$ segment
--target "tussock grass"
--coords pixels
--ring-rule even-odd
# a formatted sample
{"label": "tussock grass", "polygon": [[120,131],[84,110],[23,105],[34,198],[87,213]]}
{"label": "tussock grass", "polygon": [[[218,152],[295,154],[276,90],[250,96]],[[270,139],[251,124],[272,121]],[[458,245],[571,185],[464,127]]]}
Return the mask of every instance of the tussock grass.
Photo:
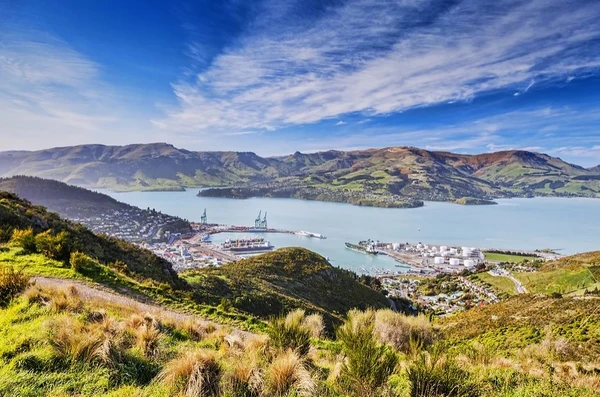
{"label": "tussock grass", "polygon": [[186,353],[168,362],[156,378],[155,381],[168,387],[176,392],[180,392],[187,397],[197,396],[202,397],[218,396],[220,389],[219,382],[222,375],[222,369],[216,352],[208,350],[203,349]]}
{"label": "tussock grass", "polygon": [[14,298],[20,294],[26,289],[30,282],[30,275],[24,274],[22,270],[17,270],[13,267],[0,268],[0,307],[6,306]]}
{"label": "tussock grass", "polygon": [[292,350],[288,350],[276,357],[265,370],[265,395],[270,396],[285,396],[289,395],[308,396],[314,395],[315,387],[315,382],[307,368],[305,362],[297,352]]}

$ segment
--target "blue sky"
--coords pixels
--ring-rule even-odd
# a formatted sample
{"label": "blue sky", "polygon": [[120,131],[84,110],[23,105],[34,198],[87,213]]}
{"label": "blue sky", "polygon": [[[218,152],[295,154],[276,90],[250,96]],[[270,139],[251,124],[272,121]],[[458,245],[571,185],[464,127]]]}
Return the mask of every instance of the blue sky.
{"label": "blue sky", "polygon": [[249,150],[265,156],[292,152],[408,145],[437,150],[472,153],[521,148],[543,152],[586,166],[600,164],[600,3],[596,0],[563,1],[555,0],[284,0],[162,1],[0,0],[0,150],[33,149],[89,143],[121,144],[165,141],[190,150]]}

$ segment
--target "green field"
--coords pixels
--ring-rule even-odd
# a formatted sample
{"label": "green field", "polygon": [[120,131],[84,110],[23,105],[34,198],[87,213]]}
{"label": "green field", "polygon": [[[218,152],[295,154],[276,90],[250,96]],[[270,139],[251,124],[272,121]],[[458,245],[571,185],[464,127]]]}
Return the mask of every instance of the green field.
{"label": "green field", "polygon": [[485,257],[486,261],[497,262],[508,262],[521,263],[527,260],[531,261],[537,259],[533,256],[515,255],[506,254],[492,253],[486,252]]}
{"label": "green field", "polygon": [[512,296],[516,294],[515,289],[515,284],[509,278],[502,276],[493,276],[486,272],[484,273],[479,273],[475,276],[480,279],[480,280],[489,284],[499,292],[501,293],[505,293]]}

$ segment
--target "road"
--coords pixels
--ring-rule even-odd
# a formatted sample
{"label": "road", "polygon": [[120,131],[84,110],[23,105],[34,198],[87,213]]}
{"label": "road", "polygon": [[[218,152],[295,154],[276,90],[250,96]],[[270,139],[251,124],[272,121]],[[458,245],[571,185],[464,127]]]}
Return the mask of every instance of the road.
{"label": "road", "polygon": [[506,276],[511,280],[512,280],[515,285],[515,290],[517,294],[524,294],[528,292],[524,285],[517,279],[511,274],[512,275]]}
{"label": "road", "polygon": [[510,279],[515,285],[515,292],[518,294],[524,294],[528,292],[524,285],[509,272],[505,270],[503,270],[499,273],[492,271],[490,271],[487,273],[495,277],[505,277]]}
{"label": "road", "polygon": [[233,333],[245,338],[254,334],[229,326],[225,326],[210,320],[205,319],[195,315],[176,311],[148,302],[143,302],[130,296],[116,293],[109,291],[106,287],[96,284],[89,284],[79,281],[73,280],[43,277],[33,277],[36,286],[44,288],[56,288],[61,289],[72,286],[76,287],[82,300],[86,301],[92,299],[100,304],[105,303],[120,305],[135,309],[141,313],[148,313],[159,318],[180,322],[191,320],[195,321],[204,326],[212,325],[217,329],[225,327]]}

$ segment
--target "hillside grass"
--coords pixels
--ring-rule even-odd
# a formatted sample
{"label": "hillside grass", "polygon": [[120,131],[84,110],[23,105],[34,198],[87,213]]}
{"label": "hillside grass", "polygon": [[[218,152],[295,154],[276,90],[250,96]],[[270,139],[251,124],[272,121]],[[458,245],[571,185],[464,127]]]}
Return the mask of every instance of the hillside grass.
{"label": "hillside grass", "polygon": [[588,268],[584,266],[574,266],[576,267],[562,268],[545,271],[539,271],[531,273],[514,273],[515,277],[524,284],[528,291],[532,293],[540,293],[549,294],[556,293],[565,294],[574,293],[594,286],[597,282]]}
{"label": "hillside grass", "polygon": [[521,255],[517,255],[505,254],[485,252],[485,260],[493,262],[502,262],[521,263],[526,260],[531,261],[537,259],[537,258],[533,256]]}
{"label": "hillside grass", "polygon": [[493,276],[487,272],[476,273],[475,277],[484,282],[492,286],[497,292],[506,294],[511,296],[516,294],[514,282],[508,278],[503,276]]}
{"label": "hillside grass", "polygon": [[[268,335],[241,335],[226,329],[209,328],[192,320],[184,320],[159,313],[141,313],[135,308],[90,299],[82,300],[76,288],[58,290],[33,287],[0,310],[0,395],[25,397],[52,396],[164,397],[171,396],[223,396],[286,397],[312,396],[401,397],[424,396],[423,390],[435,390],[443,396],[511,397],[534,396],[559,397],[600,396],[600,383],[594,373],[600,366],[597,355],[582,362],[572,340],[589,347],[597,335],[592,328],[598,321],[597,315],[582,323],[580,313],[593,307],[564,306],[572,312],[573,321],[560,324],[558,328],[569,340],[549,339],[547,344],[535,344],[540,338],[514,339],[527,347],[525,355],[499,349],[491,350],[487,339],[472,340],[471,330],[488,335],[491,330],[489,322],[482,322],[483,329],[474,327],[481,320],[477,311],[473,317],[458,317],[466,326],[456,326],[462,338],[444,328],[438,329],[423,317],[408,317],[389,311],[352,311],[339,331],[337,341],[323,339],[313,318],[297,311],[279,319]],[[295,351],[288,349],[295,344],[304,348]],[[313,335],[305,349],[308,335]],[[512,332],[512,336],[526,334]]]}

